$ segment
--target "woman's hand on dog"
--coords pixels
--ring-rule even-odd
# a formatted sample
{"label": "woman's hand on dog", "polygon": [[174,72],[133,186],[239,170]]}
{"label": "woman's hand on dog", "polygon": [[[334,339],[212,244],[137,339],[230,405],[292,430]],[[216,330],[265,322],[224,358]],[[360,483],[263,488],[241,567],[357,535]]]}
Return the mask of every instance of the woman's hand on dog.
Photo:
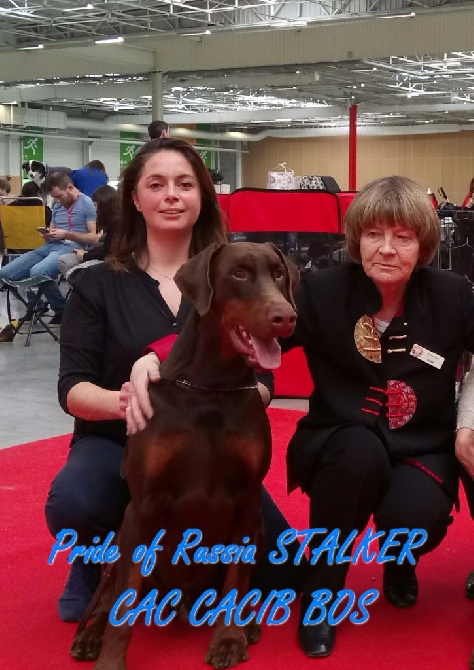
{"label": "woman's hand on dog", "polygon": [[154,411],[150,401],[149,391],[148,390],[150,382],[157,382],[160,378],[160,362],[155,353],[149,353],[137,360],[132,368],[130,379],[130,383],[128,405],[126,412],[127,428],[127,434],[132,435],[142,430],[146,427],[147,422],[153,415]]}
{"label": "woman's hand on dog", "polygon": [[455,452],[458,459],[473,479],[474,479],[474,430],[467,428],[461,428],[457,430],[455,446]]}

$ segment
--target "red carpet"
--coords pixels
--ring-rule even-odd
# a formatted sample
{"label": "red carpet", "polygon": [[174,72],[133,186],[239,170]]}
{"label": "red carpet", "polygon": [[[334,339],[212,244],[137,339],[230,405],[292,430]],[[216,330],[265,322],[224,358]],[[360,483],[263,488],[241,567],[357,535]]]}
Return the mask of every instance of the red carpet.
{"label": "red carpet", "polygon": [[[329,659],[308,660],[295,644],[296,610],[287,625],[264,628],[261,643],[250,648],[250,661],[244,666],[250,670],[286,670],[293,668],[332,670],[346,668],[353,670],[467,670],[471,647],[474,643],[474,604],[465,599],[463,593],[465,575],[474,565],[471,522],[464,505],[442,546],[423,561],[419,568],[420,594],[417,606],[411,611],[396,610],[384,601],[383,596],[369,609],[371,619],[361,627],[345,622],[339,627],[336,650]],[[69,657],[68,651],[76,625],[62,623],[56,616],[56,602],[65,581],[68,566],[62,560],[49,567],[47,561],[52,542],[44,523],[43,507],[50,481],[65,459],[69,439],[65,436],[0,450],[0,497],[2,545],[0,560],[3,600],[0,616],[1,667],[11,670],[43,670],[92,669],[93,663],[78,664]],[[137,625],[129,651],[129,670],[155,670],[159,668],[174,668],[178,670],[204,669],[203,657],[211,634],[206,627],[195,629],[175,623],[162,629]],[[296,493],[286,497],[284,462],[285,447],[301,413],[276,409],[270,411],[274,437],[274,460],[267,481],[268,488],[295,528],[307,527],[307,505],[304,497]],[[347,586],[360,593],[371,587],[381,589],[381,566],[372,565],[352,567]]]}

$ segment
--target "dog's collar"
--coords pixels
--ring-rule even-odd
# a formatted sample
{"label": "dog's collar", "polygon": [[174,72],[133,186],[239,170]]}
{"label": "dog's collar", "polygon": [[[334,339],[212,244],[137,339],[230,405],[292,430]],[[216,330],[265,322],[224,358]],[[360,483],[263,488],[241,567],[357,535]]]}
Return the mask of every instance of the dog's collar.
{"label": "dog's collar", "polygon": [[238,386],[230,388],[215,388],[200,386],[192,384],[187,380],[183,379],[175,379],[174,382],[178,385],[187,388],[191,388],[200,390],[204,391],[215,392],[229,392],[245,390],[254,390],[258,388],[257,384],[250,385]]}

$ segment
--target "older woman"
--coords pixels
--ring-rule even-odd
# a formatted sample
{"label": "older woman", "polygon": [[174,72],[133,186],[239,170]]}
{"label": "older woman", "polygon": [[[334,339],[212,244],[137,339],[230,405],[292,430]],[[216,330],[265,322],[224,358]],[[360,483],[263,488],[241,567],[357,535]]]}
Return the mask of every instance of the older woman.
{"label": "older woman", "polygon": [[[397,528],[426,530],[427,540],[412,552],[415,562],[440,544],[452,520],[451,511],[458,497],[458,466],[454,452],[455,426],[455,379],[457,363],[464,349],[474,351],[474,298],[469,282],[461,276],[427,267],[437,250],[440,237],[439,221],[422,188],[408,178],[388,177],[371,182],[356,196],[346,215],[347,248],[354,262],[306,275],[297,295],[298,323],[294,336],[281,344],[287,349],[298,344],[304,348],[315,387],[310,399],[309,412],[299,423],[288,449],[288,471],[290,488],[300,487],[310,499],[309,525],[313,528],[340,529],[339,545],[354,531],[362,531],[373,514],[376,530],[386,533]],[[301,614],[298,636],[303,651],[310,657],[328,656],[333,650],[336,630],[325,617],[315,625],[305,625],[304,617],[315,591],[326,589],[334,596],[344,585],[350,563],[332,564],[322,560],[305,568]],[[415,566],[406,560],[384,562],[383,593],[394,607],[412,607],[417,600],[418,588]],[[390,553],[398,557],[400,549],[393,548]]]}

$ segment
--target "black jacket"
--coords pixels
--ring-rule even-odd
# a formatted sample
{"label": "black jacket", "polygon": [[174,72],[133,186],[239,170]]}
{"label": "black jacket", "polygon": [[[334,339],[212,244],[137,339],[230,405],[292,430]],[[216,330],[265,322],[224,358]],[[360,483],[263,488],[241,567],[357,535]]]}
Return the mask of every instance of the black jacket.
{"label": "black jacket", "polygon": [[[467,279],[447,271],[424,268],[414,270],[406,289],[403,314],[395,318],[380,338],[381,362],[373,362],[360,353],[355,343],[355,327],[361,317],[374,315],[380,309],[381,299],[378,290],[359,264],[349,264],[308,274],[304,277],[296,298],[298,321],[294,336],[281,344],[285,350],[297,345],[303,346],[315,388],[310,398],[308,414],[300,420],[296,433],[289,446],[288,461],[289,488],[304,484],[316,464],[319,450],[330,435],[340,427],[355,424],[367,426],[381,436],[390,456],[419,456],[453,448],[456,416],[455,397],[455,381],[457,364],[463,350],[474,351],[474,294]],[[440,370],[409,354],[416,344],[444,358]]]}

